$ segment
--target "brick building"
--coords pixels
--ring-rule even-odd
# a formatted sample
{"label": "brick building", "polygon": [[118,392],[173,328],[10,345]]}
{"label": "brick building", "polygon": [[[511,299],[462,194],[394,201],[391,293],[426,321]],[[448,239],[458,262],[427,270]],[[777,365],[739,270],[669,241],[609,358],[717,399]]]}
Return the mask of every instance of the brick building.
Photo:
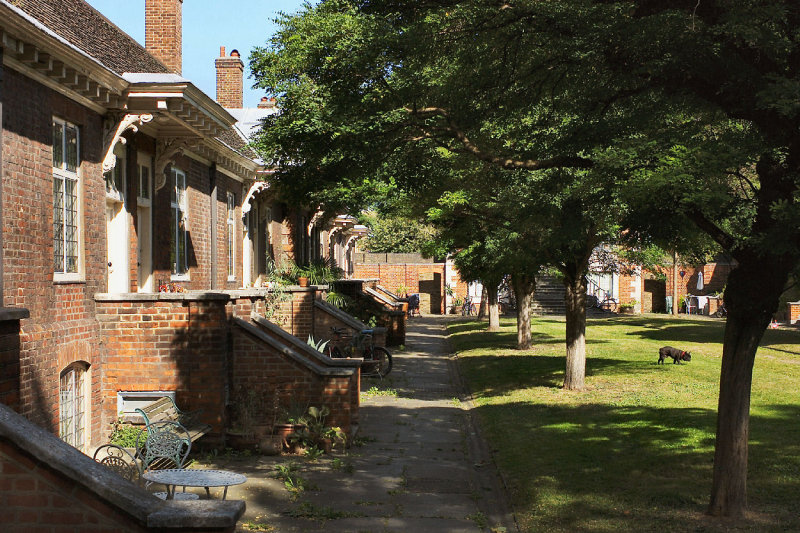
{"label": "brick building", "polygon": [[[146,47],[141,46],[82,0],[0,0],[0,166],[2,189],[2,274],[0,322],[0,401],[85,452],[105,440],[111,422],[126,399],[149,393],[173,393],[188,409],[204,407],[217,437],[224,437],[231,394],[239,378],[232,369],[242,368],[236,346],[261,354],[263,387],[302,388],[309,400],[343,405],[342,427],[357,424],[357,369],[327,369],[302,349],[282,350],[260,337],[247,322],[251,312],[263,312],[269,297],[261,288],[243,296],[240,289],[260,286],[271,260],[289,259],[300,263],[337,253],[345,260],[355,224],[330,220],[309,207],[282,204],[269,182],[269,169],[245,146],[255,124],[275,107],[268,101],[257,109],[242,109],[242,62],[236,50],[217,59],[218,103],[181,76],[181,0],[146,0]],[[330,319],[314,305],[313,292],[294,291],[278,312],[292,334],[313,331],[315,319]],[[159,289],[172,286],[189,292],[179,295],[159,294]]]}

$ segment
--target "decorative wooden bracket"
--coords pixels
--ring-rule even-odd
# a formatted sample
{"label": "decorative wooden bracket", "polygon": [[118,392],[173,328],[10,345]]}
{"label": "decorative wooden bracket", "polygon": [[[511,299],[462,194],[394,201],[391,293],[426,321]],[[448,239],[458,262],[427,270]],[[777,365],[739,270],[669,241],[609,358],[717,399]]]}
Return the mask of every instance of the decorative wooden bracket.
{"label": "decorative wooden bracket", "polygon": [[105,155],[102,165],[102,171],[104,174],[110,172],[116,165],[117,159],[114,150],[118,142],[124,144],[128,141],[122,136],[128,129],[134,132],[138,132],[138,125],[144,124],[154,119],[152,114],[116,114],[116,116],[112,115],[112,124],[116,124],[116,129],[112,126],[107,129],[104,138],[104,151]]}
{"label": "decorative wooden bracket", "polygon": [[166,183],[166,177],[165,172],[167,165],[173,163],[178,156],[183,154],[184,150],[188,148],[197,141],[183,138],[166,138],[157,140],[156,147],[155,167],[154,171],[155,181],[155,190],[157,191],[164,187]]}
{"label": "decorative wooden bracket", "polygon": [[324,215],[324,211],[318,208],[318,209],[312,217],[308,225],[307,230],[307,235],[311,236],[313,229],[317,223]]}

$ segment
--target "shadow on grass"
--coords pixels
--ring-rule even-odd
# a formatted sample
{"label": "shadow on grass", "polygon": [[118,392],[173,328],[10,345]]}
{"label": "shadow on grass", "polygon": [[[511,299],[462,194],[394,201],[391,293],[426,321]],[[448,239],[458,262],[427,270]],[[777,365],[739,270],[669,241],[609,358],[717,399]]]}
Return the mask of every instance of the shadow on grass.
{"label": "shadow on grass", "polygon": [[[711,478],[716,414],[713,409],[632,407],[618,407],[602,404],[565,405],[513,403],[476,408],[503,469],[514,488],[517,508],[527,515],[524,520],[532,531],[592,531],[596,530],[661,531],[666,527],[681,531],[704,531],[702,514],[708,502]],[[780,406],[779,416],[753,418],[750,450],[751,462],[749,485],[753,510],[771,515],[765,519],[772,525],[754,530],[770,530],[777,525],[791,529],[800,525],[800,520],[794,511],[794,497],[800,490],[798,440],[783,432],[786,425],[795,424],[800,414],[800,405]]]}

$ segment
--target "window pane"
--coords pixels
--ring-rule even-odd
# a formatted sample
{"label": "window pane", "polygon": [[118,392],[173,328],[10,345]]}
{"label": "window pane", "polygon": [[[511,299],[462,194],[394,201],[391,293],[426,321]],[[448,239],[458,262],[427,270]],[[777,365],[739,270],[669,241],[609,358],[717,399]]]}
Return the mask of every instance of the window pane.
{"label": "window pane", "polygon": [[184,213],[180,210],[178,210],[178,248],[177,253],[178,273],[183,274],[187,271],[186,264],[186,247],[187,237],[184,217]]}
{"label": "window pane", "polygon": [[174,170],[172,170],[172,175],[173,181],[172,179],[173,186],[171,190],[171,195],[170,200],[172,204],[176,204],[177,202],[178,177],[178,173]]}
{"label": "window pane", "polygon": [[64,149],[63,142],[64,144],[63,131],[63,124],[55,122],[53,124],[53,166],[59,168],[63,168],[64,158]]}
{"label": "window pane", "polygon": [[170,262],[172,266],[172,274],[178,274],[176,251],[177,253],[177,210],[173,209],[172,215],[170,218]]}
{"label": "window pane", "polygon": [[145,166],[139,166],[139,190],[138,194],[140,198],[149,199],[150,197],[150,183],[149,168]]}
{"label": "window pane", "polygon": [[66,169],[74,172],[77,170],[78,164],[78,132],[77,127],[67,125],[65,126],[66,140]]}
{"label": "window pane", "polygon": [[65,232],[64,239],[66,248],[65,252],[66,266],[65,272],[77,273],[78,240],[77,213],[77,181],[67,179],[65,182],[65,193],[64,226]]}
{"label": "window pane", "polygon": [[63,228],[63,180],[58,177],[54,177],[53,186],[53,232],[54,254],[54,272],[64,272]]}

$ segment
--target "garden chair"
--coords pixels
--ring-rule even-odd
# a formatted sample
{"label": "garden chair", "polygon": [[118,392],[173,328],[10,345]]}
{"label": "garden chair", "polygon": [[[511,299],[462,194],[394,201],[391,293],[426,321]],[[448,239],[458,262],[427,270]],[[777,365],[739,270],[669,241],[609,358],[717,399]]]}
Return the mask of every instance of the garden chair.
{"label": "garden chair", "polygon": [[[177,422],[162,421],[149,424],[137,435],[136,448],[137,456],[142,462],[140,473],[153,469],[173,468],[182,469],[191,449],[191,438],[187,429]],[[198,499],[197,494],[185,493],[185,486],[184,493],[175,493],[174,498],[179,500]],[[168,493],[156,492],[156,496],[162,499],[166,499]]]}
{"label": "garden chair", "polygon": [[[142,469],[139,461],[128,451],[124,448],[113,444],[107,444],[97,448],[94,454],[93,459],[116,473],[131,482],[138,485],[142,484]],[[197,494],[183,492],[175,494],[175,500],[194,500],[199,498]],[[167,492],[154,492],[153,495],[163,500],[167,499]]]}
{"label": "garden chair", "polygon": [[698,307],[697,298],[694,296],[687,296],[685,299],[686,310],[687,314],[694,314],[698,314]]}

